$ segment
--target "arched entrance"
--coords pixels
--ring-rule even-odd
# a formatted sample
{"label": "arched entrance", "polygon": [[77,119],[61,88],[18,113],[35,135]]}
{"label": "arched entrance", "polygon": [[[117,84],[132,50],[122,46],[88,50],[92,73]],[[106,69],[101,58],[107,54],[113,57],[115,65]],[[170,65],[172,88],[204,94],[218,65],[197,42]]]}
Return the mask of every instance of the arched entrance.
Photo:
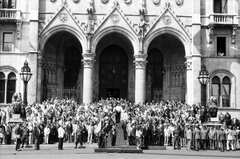
{"label": "arched entrance", "polygon": [[146,78],[147,76],[147,100],[149,101],[153,100],[157,101],[164,100],[180,100],[184,101],[185,99],[186,88],[186,84],[185,53],[184,45],[182,43],[178,38],[168,33],[165,33],[158,36],[152,40],[148,48],[147,67]]}
{"label": "arched entrance", "polygon": [[99,97],[104,98],[112,97],[116,98],[120,98],[127,99],[128,89],[127,90],[128,84],[128,57],[126,51],[121,47],[115,44],[108,46],[102,51],[102,52],[100,56],[99,63]]}
{"label": "arched entrance", "polygon": [[43,59],[42,72],[42,100],[49,98],[56,98],[54,97],[63,98],[74,98],[81,103],[82,93],[82,66],[81,62],[82,56],[82,47],[79,41],[74,35],[66,31],[62,31],[55,34],[47,40],[44,49]]}
{"label": "arched entrance", "polygon": [[147,98],[148,100],[152,100],[160,98],[162,98],[162,96],[158,97],[154,96],[154,91],[162,91],[163,89],[163,78],[164,72],[163,61],[163,57],[161,51],[156,48],[154,48],[149,51],[147,59],[148,63],[147,64],[147,96],[148,94]]}

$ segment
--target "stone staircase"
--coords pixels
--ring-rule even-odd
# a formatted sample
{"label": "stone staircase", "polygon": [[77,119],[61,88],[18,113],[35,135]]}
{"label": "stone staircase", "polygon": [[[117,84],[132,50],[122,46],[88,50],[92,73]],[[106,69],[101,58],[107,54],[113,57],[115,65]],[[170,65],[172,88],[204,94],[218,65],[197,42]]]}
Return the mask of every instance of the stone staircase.
{"label": "stone staircase", "polygon": [[127,140],[124,140],[124,133],[122,127],[122,123],[117,123],[116,126],[117,135],[116,138],[116,146],[127,146]]}

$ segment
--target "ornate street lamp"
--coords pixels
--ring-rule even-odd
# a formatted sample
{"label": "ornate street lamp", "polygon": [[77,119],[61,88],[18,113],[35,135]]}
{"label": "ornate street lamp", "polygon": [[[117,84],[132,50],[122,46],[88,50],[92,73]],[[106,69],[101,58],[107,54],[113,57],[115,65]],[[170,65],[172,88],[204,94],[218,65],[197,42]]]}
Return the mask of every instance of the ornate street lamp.
{"label": "ornate street lamp", "polygon": [[26,107],[27,105],[27,86],[28,82],[31,78],[32,74],[30,69],[28,65],[28,62],[26,61],[25,60],[24,65],[21,69],[20,77],[24,83],[24,97],[23,101],[24,100],[23,102]]}
{"label": "ornate street lamp", "polygon": [[199,75],[198,79],[202,87],[201,92],[201,105],[206,106],[206,85],[208,84],[209,80],[209,74],[207,70],[206,71],[206,67],[204,64],[201,66],[201,70],[199,71]]}

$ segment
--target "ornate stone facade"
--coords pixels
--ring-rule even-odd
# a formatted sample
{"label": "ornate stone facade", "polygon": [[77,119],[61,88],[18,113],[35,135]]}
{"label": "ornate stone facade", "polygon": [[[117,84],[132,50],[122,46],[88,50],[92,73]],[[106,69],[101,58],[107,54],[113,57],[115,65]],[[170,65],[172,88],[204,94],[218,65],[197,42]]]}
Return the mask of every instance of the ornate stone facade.
{"label": "ornate stone facade", "polygon": [[[207,97],[213,96],[212,78],[217,77],[222,80],[226,77],[230,78],[231,86],[229,98],[231,104],[230,108],[221,108],[225,110],[240,109],[240,99],[236,98],[240,93],[238,89],[240,81],[239,68],[240,70],[239,39],[239,19],[240,7],[236,1],[227,1],[227,13],[214,13],[213,1],[197,0],[177,0],[173,1],[163,0],[141,0],[137,1],[129,0],[107,0],[95,1],[91,0],[83,1],[79,0],[43,1],[35,0],[29,1],[23,0],[26,6],[17,4],[16,9],[23,12],[9,10],[10,15],[17,15],[14,17],[0,17],[1,24],[0,29],[1,40],[0,59],[0,70],[7,80],[8,72],[18,72],[27,58],[34,76],[29,82],[29,102],[41,101],[45,98],[58,96],[63,98],[66,85],[64,81],[69,80],[69,83],[79,98],[79,102],[89,103],[99,99],[104,95],[114,92],[119,96],[138,103],[153,99],[162,100],[173,99],[186,101],[190,104],[201,102],[201,86],[197,78],[202,64],[206,65],[207,69],[210,73],[210,82],[207,86]],[[106,69],[111,77],[103,78],[103,82],[107,79],[122,78],[119,83],[128,83],[124,85],[114,85],[101,87],[100,77],[105,73],[101,74],[100,61],[108,61]],[[6,33],[12,33],[13,40],[8,46],[3,40]],[[16,91],[21,91],[23,86],[21,80],[16,80]],[[219,56],[218,52],[225,44],[224,56]],[[124,56],[120,56],[114,48],[122,48]],[[116,76],[116,72],[121,70],[122,77]],[[223,99],[224,95],[218,93],[219,99]],[[126,57],[126,64],[120,58]],[[16,62],[12,63],[11,59],[17,58]],[[152,78],[150,84],[147,76]],[[224,70],[224,73],[219,73],[218,70]],[[71,75],[72,81],[66,78]],[[48,91],[45,97],[43,91]],[[113,65],[110,60],[115,61]],[[218,105],[222,107],[223,103]]]}

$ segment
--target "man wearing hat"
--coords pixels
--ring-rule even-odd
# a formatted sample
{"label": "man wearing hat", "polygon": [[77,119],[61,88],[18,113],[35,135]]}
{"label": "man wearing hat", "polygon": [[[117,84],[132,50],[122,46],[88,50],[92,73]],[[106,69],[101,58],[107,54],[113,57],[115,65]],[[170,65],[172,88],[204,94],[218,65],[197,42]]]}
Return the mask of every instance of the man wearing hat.
{"label": "man wearing hat", "polygon": [[207,130],[206,126],[202,126],[204,127],[201,129],[201,149],[206,150],[207,137],[208,133],[208,128]]}
{"label": "man wearing hat", "polygon": [[220,151],[223,152],[225,152],[223,151],[227,148],[225,148],[226,142],[226,134],[223,127],[221,127],[218,133],[218,140],[220,144]]}
{"label": "man wearing hat", "polygon": [[32,133],[35,146],[35,150],[39,150],[40,148],[40,132],[41,134],[39,126],[37,122],[34,122],[34,126],[33,131]]}
{"label": "man wearing hat", "polygon": [[21,128],[21,124],[17,124],[16,127],[15,131],[16,137],[16,151],[22,151],[20,150],[21,138],[22,132]]}
{"label": "man wearing hat", "polygon": [[201,135],[199,126],[198,123],[195,127],[194,131],[193,132],[193,137],[195,141],[194,142],[195,146],[194,144],[194,149],[197,151],[199,151],[199,146]]}

